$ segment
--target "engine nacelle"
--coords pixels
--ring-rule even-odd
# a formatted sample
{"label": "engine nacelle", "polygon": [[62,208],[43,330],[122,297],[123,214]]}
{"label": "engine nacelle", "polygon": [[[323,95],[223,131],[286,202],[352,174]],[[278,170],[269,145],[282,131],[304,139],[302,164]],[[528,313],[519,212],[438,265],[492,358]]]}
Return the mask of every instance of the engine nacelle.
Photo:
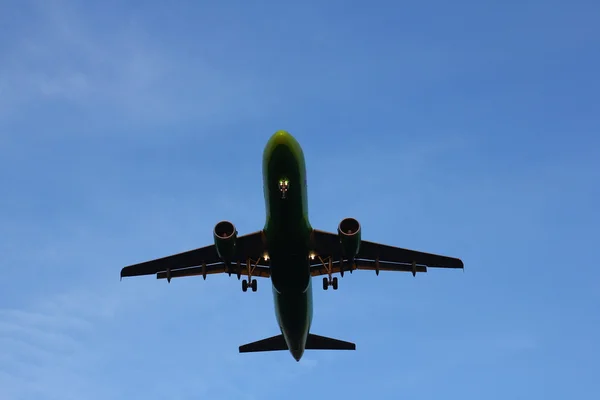
{"label": "engine nacelle", "polygon": [[237,232],[235,227],[230,221],[221,221],[215,225],[214,231],[213,233],[215,246],[219,257],[224,261],[228,262],[232,260],[235,255],[237,236]]}
{"label": "engine nacelle", "polygon": [[340,223],[338,227],[338,234],[343,251],[343,255],[352,260],[358,253],[360,249],[361,237],[361,227],[359,222],[353,218],[345,218]]}

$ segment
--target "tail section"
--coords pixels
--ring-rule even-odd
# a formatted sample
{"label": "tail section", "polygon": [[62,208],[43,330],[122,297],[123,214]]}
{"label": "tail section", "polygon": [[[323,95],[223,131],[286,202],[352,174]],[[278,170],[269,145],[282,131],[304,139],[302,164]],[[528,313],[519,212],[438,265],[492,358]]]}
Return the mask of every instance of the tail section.
{"label": "tail section", "polygon": [[[305,346],[305,350],[356,350],[356,345],[353,343],[327,337],[311,334],[309,332]],[[246,344],[239,347],[239,353],[261,352],[272,351],[288,350],[288,346],[283,335],[277,335],[272,337]]]}

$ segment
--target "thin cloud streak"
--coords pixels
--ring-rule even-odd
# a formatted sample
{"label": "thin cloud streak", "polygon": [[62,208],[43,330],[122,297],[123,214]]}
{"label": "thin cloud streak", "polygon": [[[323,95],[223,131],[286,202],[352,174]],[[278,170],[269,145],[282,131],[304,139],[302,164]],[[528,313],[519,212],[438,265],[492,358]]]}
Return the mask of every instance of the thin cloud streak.
{"label": "thin cloud streak", "polygon": [[[107,306],[102,302],[92,302],[90,296],[83,297],[77,294],[71,293],[35,303],[24,309],[0,309],[0,342],[4,352],[0,362],[0,369],[3,373],[0,383],[0,395],[4,398],[33,398],[37,396],[52,399],[100,398],[102,391],[93,390],[93,375],[88,374],[101,356],[97,349],[90,345],[89,338],[95,327],[104,320],[95,316],[93,310],[102,309]],[[70,306],[74,303],[80,303],[79,309]]]}
{"label": "thin cloud streak", "polygon": [[262,114],[264,105],[269,102],[268,95],[256,85],[251,76],[223,74],[218,65],[212,65],[208,60],[192,55],[183,55],[160,44],[134,16],[113,21],[109,32],[100,32],[100,26],[111,21],[91,20],[68,3],[35,2],[31,16],[33,29],[21,32],[12,46],[7,49],[6,61],[0,65],[0,88],[2,92],[0,118],[6,119],[28,106],[43,102],[47,104],[73,104],[77,109],[92,113],[93,119],[110,119],[119,117],[143,125],[210,118],[211,123],[234,111],[240,116],[253,116]]}

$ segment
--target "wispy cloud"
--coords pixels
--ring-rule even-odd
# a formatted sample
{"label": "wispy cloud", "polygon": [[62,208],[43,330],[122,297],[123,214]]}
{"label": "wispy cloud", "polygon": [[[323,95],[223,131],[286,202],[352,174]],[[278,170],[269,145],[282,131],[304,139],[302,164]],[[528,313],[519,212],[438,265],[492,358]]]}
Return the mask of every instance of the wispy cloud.
{"label": "wispy cloud", "polygon": [[103,18],[80,12],[72,2],[48,2],[34,1],[27,17],[27,29],[20,27],[10,34],[15,38],[3,51],[3,61],[0,65],[1,118],[20,112],[23,107],[41,102],[72,104],[79,110],[94,111],[97,118],[125,118],[129,121],[156,123],[180,121],[210,117],[213,121],[234,110],[241,115],[250,116],[260,112],[264,104],[265,96],[251,76],[227,74],[206,55],[190,53],[159,41],[151,36],[142,19],[133,12],[125,13],[119,18]]}
{"label": "wispy cloud", "polygon": [[102,398],[103,392],[101,387],[94,388],[93,372],[102,356],[101,349],[89,345],[95,326],[109,318],[114,305],[109,298],[103,296],[73,292],[54,296],[46,300],[37,301],[22,308],[8,308],[0,309],[0,346],[3,350],[0,356],[0,397],[8,399],[32,399],[36,398],[63,399]]}

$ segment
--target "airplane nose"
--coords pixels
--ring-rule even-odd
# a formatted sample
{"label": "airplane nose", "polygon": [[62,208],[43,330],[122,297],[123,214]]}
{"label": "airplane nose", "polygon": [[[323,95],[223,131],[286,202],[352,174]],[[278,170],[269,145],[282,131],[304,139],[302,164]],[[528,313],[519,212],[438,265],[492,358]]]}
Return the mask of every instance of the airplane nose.
{"label": "airplane nose", "polygon": [[270,141],[274,144],[283,144],[288,145],[292,142],[295,142],[295,138],[288,132],[284,130],[280,130],[276,132],[275,132],[270,139]]}
{"label": "airplane nose", "polygon": [[[272,135],[264,149],[263,154],[263,172],[265,173],[272,167],[278,163],[282,163],[282,168],[285,169],[289,165],[289,161],[295,159],[300,168],[304,170],[304,155],[300,145],[296,139],[288,132],[283,130],[279,130]],[[280,179],[279,175],[273,179]],[[280,170],[277,175],[283,172]]]}

